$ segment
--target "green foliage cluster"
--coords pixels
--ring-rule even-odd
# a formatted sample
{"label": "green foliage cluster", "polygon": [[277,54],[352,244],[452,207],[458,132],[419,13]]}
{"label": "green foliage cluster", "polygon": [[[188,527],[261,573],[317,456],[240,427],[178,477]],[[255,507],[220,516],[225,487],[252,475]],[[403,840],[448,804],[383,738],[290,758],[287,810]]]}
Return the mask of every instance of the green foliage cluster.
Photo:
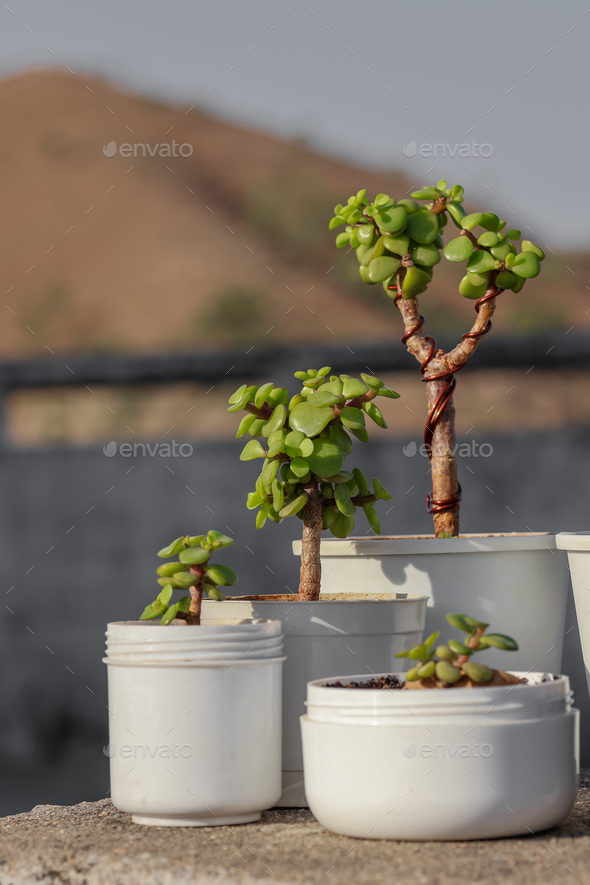
{"label": "green foliage cluster", "polygon": [[350,472],[343,469],[345,459],[352,449],[351,434],[363,442],[370,442],[365,422],[366,415],[382,428],[388,427],[374,399],[379,396],[396,398],[400,395],[392,391],[378,378],[365,374],[358,379],[348,375],[330,375],[331,367],[295,372],[302,385],[299,393],[290,398],[286,388],[275,387],[271,381],[259,387],[242,385],[229,399],[229,412],[246,411],[237,431],[238,439],[248,434],[254,438],[247,442],[240,456],[241,460],[265,459],[254,491],[248,494],[247,508],[257,509],[256,526],[260,529],[268,519],[276,523],[295,514],[303,519],[302,511],[309,499],[305,488],[308,483],[318,483],[322,503],[323,527],[339,538],[347,538],[354,528],[356,509],[361,506],[375,534],[380,534],[379,520],[373,506],[377,499],[391,500],[391,496],[375,478],[372,491],[359,468]]}
{"label": "green foliage cluster", "polygon": [[188,589],[193,586],[198,587],[212,599],[221,600],[226,598],[218,586],[230,586],[236,583],[238,579],[236,572],[228,566],[210,563],[210,558],[217,551],[234,543],[233,539],[219,532],[211,530],[205,535],[179,537],[157,553],[160,558],[179,557],[176,561],[166,563],[157,568],[158,583],[164,587],[155,601],[146,607],[139,619],[150,620],[160,617],[162,625],[170,624],[181,613],[188,613],[192,597],[185,596],[170,606],[173,589]]}
{"label": "green foliage cluster", "polygon": [[440,635],[440,631],[435,632],[422,643],[409,650],[398,653],[396,657],[400,658],[404,657],[417,662],[406,674],[406,681],[410,682],[433,677],[445,685],[452,685],[464,676],[476,683],[486,684],[492,680],[494,671],[485,664],[471,660],[473,653],[492,647],[508,651],[518,650],[518,646],[514,639],[502,634],[485,634],[488,624],[460,613],[451,613],[446,616],[446,620],[453,626],[467,634],[467,642],[450,639],[447,644],[432,648]]}
{"label": "green foliage cluster", "polygon": [[[459,185],[448,187],[446,181],[442,180],[435,186],[425,186],[412,193],[410,198],[397,201],[382,193],[370,203],[364,189],[349,198],[346,205],[338,204],[329,226],[331,230],[345,223],[345,230],[336,237],[337,248],[353,247],[356,251],[361,279],[368,284],[382,283],[386,292],[392,297],[398,293],[388,287],[395,285],[398,271],[404,267],[401,295],[407,299],[415,298],[426,290],[432,278],[434,266],[441,262],[441,253],[450,262],[466,262],[466,272],[459,285],[459,293],[467,298],[478,299],[485,294],[489,271],[496,271],[495,284],[500,288],[520,292],[526,279],[538,276],[544,253],[540,247],[528,240],[523,240],[518,253],[514,241],[521,239],[521,232],[515,229],[504,231],[507,223],[491,212],[478,212],[467,215],[462,205],[464,189]],[[461,232],[445,245],[442,233],[448,221],[447,215]],[[478,225],[484,231],[477,236],[471,233]]]}

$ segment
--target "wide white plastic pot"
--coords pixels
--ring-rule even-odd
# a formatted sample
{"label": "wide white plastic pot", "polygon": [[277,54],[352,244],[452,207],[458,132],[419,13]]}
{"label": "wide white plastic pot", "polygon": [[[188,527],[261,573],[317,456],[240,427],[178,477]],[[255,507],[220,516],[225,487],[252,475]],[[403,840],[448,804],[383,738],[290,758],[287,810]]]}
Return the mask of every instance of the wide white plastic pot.
{"label": "wide white plastic pot", "polygon": [[203,626],[174,625],[166,626],[143,622],[109,623],[107,631],[107,654],[108,676],[111,797],[116,807],[131,814],[135,823],[158,826],[207,826],[237,824],[257,820],[262,810],[273,806],[281,794],[281,674],[283,658],[281,624],[277,621],[254,622],[223,618]]}
{"label": "wide white plastic pot", "polygon": [[[491,624],[492,629],[514,636],[519,644],[519,650],[511,655],[510,665],[513,669],[561,672],[561,666],[567,598],[569,583],[565,554],[557,549],[554,534],[506,534],[502,535],[465,535],[458,538],[438,539],[431,537],[379,537],[321,541],[322,592],[331,593],[367,592],[384,593],[408,593],[429,596],[425,630],[427,635],[439,629],[446,638],[449,628],[444,616],[450,612],[463,612]],[[494,667],[505,667],[505,653],[493,649],[486,653],[485,662]],[[300,556],[301,542],[295,542],[292,549]]]}
{"label": "wide white plastic pot", "polygon": [[[372,839],[422,840],[467,840],[535,833],[559,823],[571,810],[576,794],[578,770],[578,713],[573,708],[568,677],[527,674],[533,684],[506,687],[412,691],[399,690],[327,688],[323,679],[308,685],[307,714],[301,718],[306,790],[310,808],[321,824],[337,834]],[[344,683],[359,677],[339,677]]]}
{"label": "wide white plastic pot", "polygon": [[580,637],[588,687],[590,691],[590,533],[559,533],[556,537],[557,548],[567,553],[569,568],[568,573],[571,578]]}
{"label": "wide white plastic pot", "polygon": [[366,674],[399,668],[400,662],[394,658],[397,652],[410,648],[422,639],[427,601],[425,597],[379,600],[369,600],[301,602],[296,598],[286,601],[277,601],[228,599],[222,602],[203,600],[202,623],[206,624],[223,612],[226,617],[273,619],[281,620],[284,635],[283,706],[282,795],[277,804],[284,806],[307,806],[303,783],[303,767],[299,718],[305,711],[307,683],[311,680],[352,671]]}

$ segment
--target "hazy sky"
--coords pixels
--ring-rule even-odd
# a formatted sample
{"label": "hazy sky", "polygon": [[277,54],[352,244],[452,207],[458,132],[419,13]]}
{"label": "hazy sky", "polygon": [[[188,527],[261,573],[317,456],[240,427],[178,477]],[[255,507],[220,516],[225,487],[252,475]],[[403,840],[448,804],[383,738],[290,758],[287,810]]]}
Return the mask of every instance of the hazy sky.
{"label": "hazy sky", "polygon": [[[588,169],[590,50],[590,0],[497,0],[493,3],[471,0],[308,0],[308,4],[284,0],[11,0],[0,11],[0,65],[5,74],[36,64],[64,65],[105,75],[150,94],[185,100],[229,117],[289,135],[304,135],[320,149],[367,163],[399,168],[417,183],[444,178],[462,184],[509,221],[528,225],[542,245],[588,247],[590,228]],[[407,159],[402,150],[416,141],[417,154]],[[427,156],[438,143],[437,157]]]}

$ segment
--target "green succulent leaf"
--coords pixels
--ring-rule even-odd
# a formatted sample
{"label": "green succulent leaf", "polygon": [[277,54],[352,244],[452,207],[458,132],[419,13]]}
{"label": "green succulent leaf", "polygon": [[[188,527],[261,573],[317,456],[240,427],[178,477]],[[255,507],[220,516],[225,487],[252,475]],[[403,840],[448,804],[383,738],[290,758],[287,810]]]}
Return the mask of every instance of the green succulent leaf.
{"label": "green succulent leaf", "polygon": [[240,455],[240,460],[245,461],[253,460],[253,459],[266,457],[266,452],[259,441],[253,439],[246,444]]}
{"label": "green succulent leaf", "polygon": [[380,427],[387,430],[387,424],[379,408],[372,402],[369,401],[362,404],[363,411]]}
{"label": "green succulent leaf", "polygon": [[405,680],[409,682],[416,681],[420,679],[419,672],[420,667],[414,667],[409,669],[405,675]]}
{"label": "green succulent leaf", "polygon": [[374,283],[382,282],[390,278],[398,269],[401,265],[401,261],[397,258],[385,256],[373,257],[368,266],[368,276],[370,281]]}
{"label": "green succulent leaf", "polygon": [[429,651],[433,648],[432,647],[440,635],[440,631],[436,631],[430,635],[424,642],[424,644]]}
{"label": "green succulent leaf", "polygon": [[339,401],[339,395],[333,392],[325,390],[326,384],[320,390],[313,393],[308,396],[307,401],[310,404],[316,407],[329,406],[333,405]]}
{"label": "green succulent leaf", "polygon": [[512,272],[525,279],[536,277],[540,272],[540,260],[536,253],[531,251],[525,251],[517,255],[510,267]]}
{"label": "green succulent leaf", "polygon": [[287,416],[287,411],[284,404],[280,404],[275,407],[271,416],[267,422],[264,425],[262,429],[262,435],[267,438],[273,433],[283,427]]}
{"label": "green succulent leaf", "polygon": [[228,402],[230,405],[234,405],[242,399],[243,395],[247,392],[248,388],[246,384],[244,384],[229,397]]}
{"label": "green succulent leaf", "polygon": [[543,250],[539,246],[528,240],[522,240],[521,247],[523,252],[530,252],[534,253],[538,257],[540,261],[544,260],[545,254]]}
{"label": "green succulent leaf", "polygon": [[377,393],[378,396],[382,396],[395,399],[400,397],[400,394],[386,387],[382,387]]}
{"label": "green succulent leaf", "polygon": [[441,645],[436,648],[436,656],[441,659],[439,660],[451,662],[457,659],[458,655],[450,649],[449,645]]}
{"label": "green succulent leaf", "polygon": [[470,648],[465,644],[451,638],[448,642],[448,647],[458,655],[472,655],[474,650]]}
{"label": "green succulent leaf", "polygon": [[463,670],[468,677],[474,682],[479,683],[486,683],[492,680],[494,674],[493,670],[483,663],[470,661],[463,664]]}
{"label": "green succulent leaf", "polygon": [[461,224],[462,228],[470,231],[481,222],[482,218],[484,217],[484,213],[476,212],[477,213],[472,213],[463,217]]}
{"label": "green succulent leaf", "polygon": [[293,409],[290,414],[290,423],[292,428],[301,432],[310,437],[316,437],[335,417],[335,412],[333,408],[327,407],[320,407],[314,406],[306,402],[302,402]]}
{"label": "green succulent leaf", "polygon": [[226,586],[232,586],[238,581],[238,577],[235,571],[227,565],[213,564],[205,567],[205,572],[209,581],[217,585]]}
{"label": "green succulent leaf", "polygon": [[366,478],[360,469],[355,468],[352,470],[352,474],[357,486],[359,495],[364,496],[368,495],[368,486]]}
{"label": "green succulent leaf", "polygon": [[478,250],[473,253],[469,259],[466,266],[468,270],[480,274],[496,268],[497,264],[496,259],[486,251],[482,250]]}
{"label": "green succulent leaf", "polygon": [[491,231],[486,231],[485,233],[478,237],[477,243],[485,247],[492,247],[497,245],[500,241],[499,236],[495,233]]}
{"label": "green succulent leaf", "polygon": [[486,634],[480,638],[480,648],[493,647],[507,651],[513,651],[518,650],[518,645],[514,639],[508,636],[501,634]]}
{"label": "green succulent leaf", "polygon": [[441,261],[441,256],[439,250],[436,245],[433,243],[428,245],[419,245],[410,253],[413,261],[416,265],[427,267],[433,267]]}
{"label": "green succulent leaf", "polygon": [[307,493],[302,493],[283,507],[279,513],[281,518],[286,518],[296,514],[301,511],[307,502],[308,498]]}
{"label": "green succulent leaf", "polygon": [[369,390],[368,385],[363,381],[350,376],[343,375],[341,378],[343,386],[342,389],[342,395],[347,399],[354,397],[365,395]]}
{"label": "green succulent leaf", "polygon": [[344,482],[336,485],[334,492],[334,500],[339,511],[343,514],[350,517],[354,517],[357,509],[351,499],[350,492],[347,485]]}
{"label": "green succulent leaf", "polygon": [[496,232],[500,229],[501,223],[500,219],[496,214],[487,212],[483,214],[481,220],[479,221],[479,225],[489,231]]}
{"label": "green succulent leaf", "polygon": [[255,395],[254,400],[254,404],[259,410],[263,406],[266,401],[267,396],[272,390],[274,386],[272,382],[268,382],[259,387]]}
{"label": "green succulent leaf", "polygon": [[410,237],[418,243],[426,245],[432,243],[437,237],[439,230],[438,218],[436,214],[430,210],[422,207],[421,209],[408,217],[406,231]]}
{"label": "green succulent leaf", "polygon": [[505,235],[506,237],[512,240],[518,240],[521,236],[521,231],[517,229],[511,229],[507,231],[506,230]]}
{"label": "green succulent leaf", "polygon": [[384,382],[377,378],[373,376],[369,375],[365,373],[361,373],[361,377],[370,389],[375,392],[380,389],[384,386]]}
{"label": "green succulent leaf", "polygon": [[331,535],[342,539],[348,537],[354,529],[355,521],[352,516],[348,516],[338,510],[335,520],[330,528]]}
{"label": "green succulent leaf", "polygon": [[461,669],[455,666],[451,663],[443,660],[436,663],[435,669],[437,678],[443,683],[452,684],[458,681],[462,675]]}
{"label": "green succulent leaf", "polygon": [[418,675],[420,679],[430,678],[430,677],[434,676],[436,669],[436,661],[429,661],[418,668]]}
{"label": "green succulent leaf", "polygon": [[199,580],[198,576],[192,575],[188,572],[181,572],[176,574],[172,577],[173,585],[174,587],[186,589],[191,586],[198,584]]}
{"label": "green succulent leaf", "polygon": [[429,650],[426,645],[423,643],[412,648],[408,655],[410,659],[414,660],[425,661],[429,658]]}
{"label": "green succulent leaf", "polygon": [[201,547],[190,547],[183,550],[179,555],[180,562],[184,565],[189,567],[192,565],[196,565],[208,561],[211,555],[211,552]]}
{"label": "green succulent leaf", "polygon": [[363,412],[355,407],[347,406],[340,409],[340,417],[343,425],[353,432],[365,428],[365,420]]}
{"label": "green succulent leaf", "polygon": [[180,537],[172,542],[167,546],[163,548],[157,553],[158,557],[163,558],[167,558],[176,555],[185,548],[185,543],[184,545],[185,537]]}
{"label": "green succulent leaf", "polygon": [[266,423],[265,419],[255,418],[255,419],[248,428],[248,432],[251,437],[256,437],[261,435],[262,429]]}
{"label": "green succulent leaf", "polygon": [[405,299],[414,299],[425,291],[430,281],[430,277],[425,270],[414,265],[408,267],[404,276],[402,284],[402,294]]}
{"label": "green succulent leaf", "polygon": [[395,236],[388,236],[384,237],[383,242],[385,249],[400,256],[403,256],[408,253],[409,245],[409,236],[405,234],[399,234]]}
{"label": "green succulent leaf", "polygon": [[[417,200],[436,200],[440,195],[440,191],[436,188],[432,186],[425,186],[411,193],[411,197]],[[446,188],[446,182],[445,185]]]}
{"label": "green succulent leaf", "polygon": [[175,605],[170,606],[161,618],[160,623],[163,626],[170,624],[176,617],[178,610],[178,604],[173,604]]}
{"label": "green succulent leaf", "polygon": [[463,225],[463,220],[465,217],[465,211],[462,206],[458,203],[454,202],[447,202],[446,209],[451,218],[457,227],[461,228]]}
{"label": "green succulent leaf", "polygon": [[236,438],[240,438],[245,435],[256,419],[256,415],[252,414],[246,414],[241,420],[236,434]]}
{"label": "green succulent leaf", "polygon": [[375,477],[373,480],[374,493],[377,499],[389,501],[394,500],[390,494]]}
{"label": "green succulent leaf", "polygon": [[339,473],[343,466],[344,462],[344,455],[339,445],[331,439],[321,438],[316,438],[313,442],[313,453],[305,459],[311,471],[316,474],[323,477],[329,477]]}
{"label": "green succulent leaf", "polygon": [[180,562],[171,562],[173,563],[168,563],[161,566],[156,569],[157,574],[162,577],[171,576],[178,572],[187,571],[187,567]]}
{"label": "green succulent leaf", "polygon": [[485,281],[479,285],[474,285],[471,279],[477,275],[467,273],[462,279],[459,284],[459,291],[462,296],[469,299],[479,299],[485,295],[487,285]]}
{"label": "green succulent leaf", "polygon": [[380,535],[381,531],[380,526],[380,522],[377,514],[375,510],[372,505],[368,504],[364,504],[363,509],[370,527],[375,534],[376,535]]}
{"label": "green succulent leaf", "polygon": [[469,623],[467,621],[465,615],[458,613],[450,613],[446,615],[447,622],[452,626],[471,635],[475,634],[477,628]]}
{"label": "green succulent leaf", "polygon": [[292,459],[290,466],[292,471],[296,477],[301,478],[305,476],[309,471],[309,465],[307,460],[299,457]]}
{"label": "green succulent leaf", "polygon": [[399,205],[389,210],[378,212],[375,219],[380,230],[394,234],[402,231],[406,224],[406,209]]}
{"label": "green succulent leaf", "polygon": [[470,239],[466,236],[459,236],[449,241],[444,248],[444,255],[447,260],[454,262],[459,262],[466,261],[472,254],[474,250],[474,246]]}
{"label": "green succulent leaf", "polygon": [[330,438],[338,445],[345,457],[352,451],[352,441],[348,434],[340,424],[331,424],[329,427]]}

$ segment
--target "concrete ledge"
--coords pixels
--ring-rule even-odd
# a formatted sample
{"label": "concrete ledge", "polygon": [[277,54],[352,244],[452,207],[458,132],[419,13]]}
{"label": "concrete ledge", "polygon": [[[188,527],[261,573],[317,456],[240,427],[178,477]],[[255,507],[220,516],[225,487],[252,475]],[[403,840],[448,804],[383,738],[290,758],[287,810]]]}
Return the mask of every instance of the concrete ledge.
{"label": "concrete ledge", "polygon": [[168,829],[136,826],[108,800],[71,806],[38,806],[28,813],[0,819],[0,885],[17,885],[34,883],[70,885],[236,885],[272,882],[282,885],[307,885],[329,882],[351,885],[454,885],[458,882],[503,883],[507,885],[545,885],[572,881],[581,885],[590,885],[590,780],[586,771],[576,806],[567,821],[558,828],[525,838],[459,843],[404,843],[364,841],[334,835],[324,830],[307,809],[271,809],[259,822],[231,827]]}

